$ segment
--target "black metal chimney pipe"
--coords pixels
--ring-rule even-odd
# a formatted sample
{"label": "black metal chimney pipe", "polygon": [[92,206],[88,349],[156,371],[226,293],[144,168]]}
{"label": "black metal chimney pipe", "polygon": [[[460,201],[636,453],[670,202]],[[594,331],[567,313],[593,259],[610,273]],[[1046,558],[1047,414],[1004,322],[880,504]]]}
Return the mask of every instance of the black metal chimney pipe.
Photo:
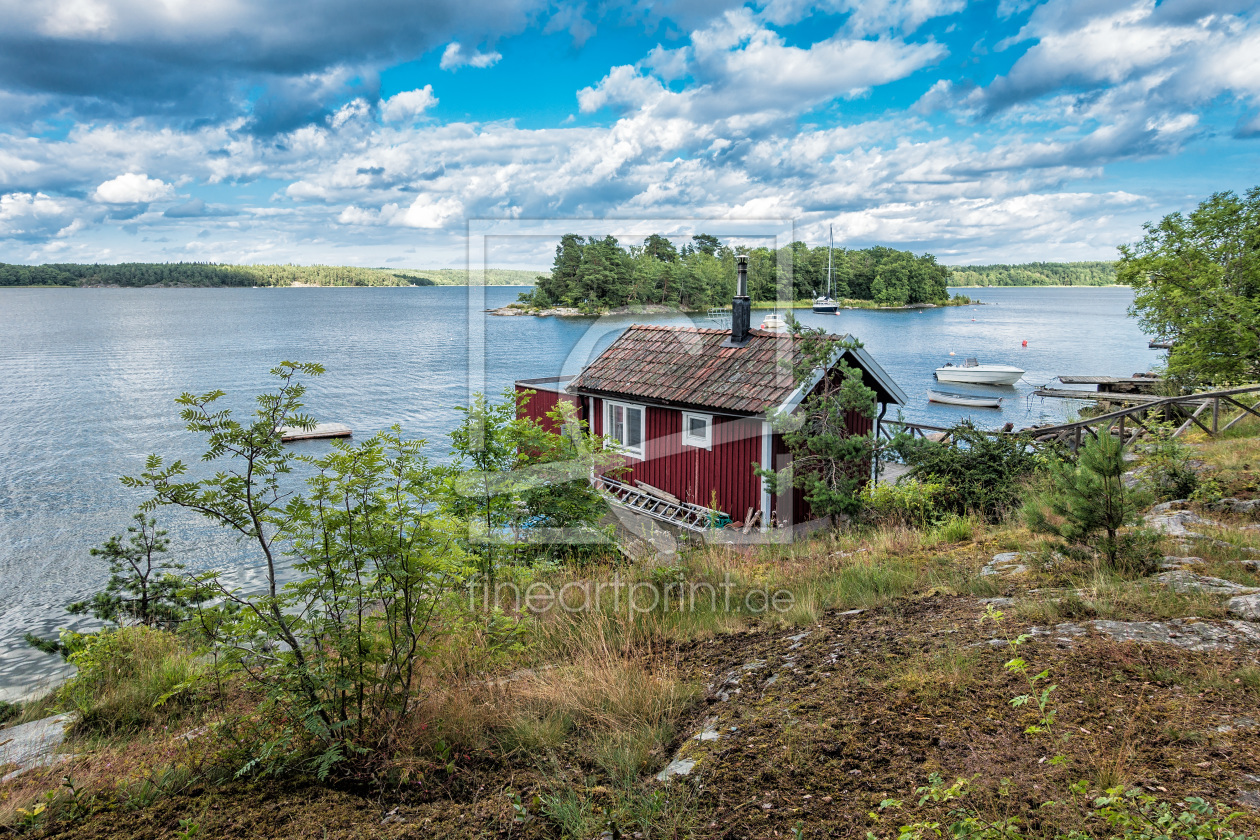
{"label": "black metal chimney pipe", "polygon": [[731,337],[730,343],[737,346],[742,345],[748,341],[751,321],[751,308],[747,282],[747,268],[748,256],[739,254],[736,258],[737,268],[737,287],[736,294],[733,300]]}

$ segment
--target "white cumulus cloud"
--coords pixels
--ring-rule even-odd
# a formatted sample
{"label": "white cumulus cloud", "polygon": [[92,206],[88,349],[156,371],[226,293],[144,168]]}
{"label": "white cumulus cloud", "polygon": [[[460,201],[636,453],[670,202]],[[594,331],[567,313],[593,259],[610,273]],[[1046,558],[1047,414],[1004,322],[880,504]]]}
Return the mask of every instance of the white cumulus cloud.
{"label": "white cumulus cloud", "polygon": [[337,218],[338,223],[344,225],[374,225],[379,223],[380,219],[380,213],[371,210],[352,205],[347,207],[341,212]]}
{"label": "white cumulus cloud", "polygon": [[402,213],[394,217],[393,223],[408,227],[431,229],[443,228],[463,214],[464,208],[460,200],[450,196],[437,198],[427,195],[421,195]]}
{"label": "white cumulus cloud", "polygon": [[500,53],[493,51],[483,53],[476,50],[465,52],[463,48],[459,42],[455,41],[447,45],[440,60],[440,69],[453,71],[465,66],[482,69],[491,67],[503,58]]}
{"label": "white cumulus cloud", "polygon": [[147,203],[173,197],[175,188],[159,179],[151,178],[142,173],[129,172],[99,184],[92,196],[98,202],[109,204],[130,204]]}
{"label": "white cumulus cloud", "polygon": [[397,122],[415,119],[440,102],[433,92],[432,85],[426,85],[422,88],[401,92],[381,102],[381,114],[383,119],[388,122]]}
{"label": "white cumulus cloud", "polygon": [[[783,35],[763,23],[751,9],[745,8],[729,11],[690,35],[691,47],[671,51],[655,48],[639,64],[613,67],[596,85],[581,89],[577,95],[581,112],[589,113],[607,106],[650,110],[658,119],[684,115],[701,123],[743,116],[745,124],[763,124],[786,115],[795,115],[835,99],[858,97],[875,87],[899,80],[939,61],[948,51],[936,42],[911,43],[896,37],[854,38],[839,35],[805,46],[790,45]],[[660,78],[678,79],[687,76],[693,82],[678,94],[665,88]]]}
{"label": "white cumulus cloud", "polygon": [[73,211],[67,202],[55,199],[41,192],[33,193],[22,192],[0,195],[0,236],[24,239],[33,239],[50,235],[70,224]]}

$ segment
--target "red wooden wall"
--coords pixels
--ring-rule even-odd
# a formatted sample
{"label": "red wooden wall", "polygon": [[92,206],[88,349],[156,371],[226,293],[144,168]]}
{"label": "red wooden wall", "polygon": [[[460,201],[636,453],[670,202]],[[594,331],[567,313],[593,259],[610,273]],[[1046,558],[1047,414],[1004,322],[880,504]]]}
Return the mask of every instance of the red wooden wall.
{"label": "red wooden wall", "polygon": [[[750,507],[757,511],[761,507],[760,481],[752,472],[752,461],[761,462],[761,420],[754,418],[736,418],[713,416],[711,449],[682,445],[682,411],[653,406],[645,406],[644,460],[626,457],[623,464],[631,469],[620,480],[646,483],[688,502],[707,507],[716,507],[741,521]],[[594,432],[603,434],[603,400],[595,399]]]}
{"label": "red wooden wall", "polygon": [[586,420],[585,401],[571,395],[548,390],[531,388],[518,382],[515,389],[518,394],[529,391],[534,391],[523,410],[518,412],[518,416],[531,418],[538,422],[542,427],[553,433],[559,433],[559,427],[547,414],[562,400],[578,406],[578,419]]}
{"label": "red wooden wall", "polygon": [[[694,504],[721,509],[736,520],[742,520],[750,507],[755,510],[761,509],[761,481],[753,472],[752,463],[762,461],[761,422],[760,418],[735,418],[713,415],[712,449],[682,446],[682,410],[645,405],[644,459],[625,457],[624,464],[630,469],[619,478],[628,483],[643,482]],[[530,398],[522,414],[536,420],[552,431],[557,431],[547,414],[562,399],[579,405],[579,418],[589,420],[593,434],[603,434],[603,400],[594,397],[592,415],[589,408],[590,399],[538,389]],[[811,515],[802,490],[794,489],[772,499],[772,512],[793,523],[806,522]],[[781,469],[787,465],[790,455],[781,435],[775,434],[772,440],[772,453],[775,469]],[[873,420],[851,411],[846,420],[851,433],[869,435],[873,429]],[[517,384],[518,392],[533,389]]]}
{"label": "red wooden wall", "polygon": [[[791,488],[790,510],[787,510],[788,500],[786,492],[772,499],[772,508],[778,515],[781,510],[784,518],[794,524],[811,520],[812,516],[809,506],[805,499],[805,491],[799,488]],[[865,416],[858,412],[850,411],[846,413],[846,425],[850,434],[857,435],[870,436],[874,429],[874,419]],[[783,469],[790,463],[791,455],[781,435],[775,434],[772,442],[775,470]],[[871,467],[869,463],[865,466],[865,474],[869,475]]]}

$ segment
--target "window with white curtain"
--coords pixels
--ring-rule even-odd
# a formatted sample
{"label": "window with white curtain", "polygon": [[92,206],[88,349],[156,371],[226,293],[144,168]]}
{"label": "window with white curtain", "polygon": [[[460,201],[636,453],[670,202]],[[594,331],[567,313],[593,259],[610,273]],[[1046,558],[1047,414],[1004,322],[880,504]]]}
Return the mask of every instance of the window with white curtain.
{"label": "window with white curtain", "polygon": [[604,434],[613,441],[616,447],[623,453],[639,459],[644,458],[643,428],[644,424],[644,407],[633,404],[609,401],[605,401],[604,416]]}

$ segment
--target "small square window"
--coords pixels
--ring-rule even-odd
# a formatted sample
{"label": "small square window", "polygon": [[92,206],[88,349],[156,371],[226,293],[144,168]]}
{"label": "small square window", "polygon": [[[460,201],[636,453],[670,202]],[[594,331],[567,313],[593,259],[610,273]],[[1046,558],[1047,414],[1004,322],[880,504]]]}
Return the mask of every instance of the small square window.
{"label": "small square window", "polygon": [[682,416],[683,420],[682,436],[684,445],[693,447],[710,449],[712,440],[712,417],[708,415],[684,412]]}

